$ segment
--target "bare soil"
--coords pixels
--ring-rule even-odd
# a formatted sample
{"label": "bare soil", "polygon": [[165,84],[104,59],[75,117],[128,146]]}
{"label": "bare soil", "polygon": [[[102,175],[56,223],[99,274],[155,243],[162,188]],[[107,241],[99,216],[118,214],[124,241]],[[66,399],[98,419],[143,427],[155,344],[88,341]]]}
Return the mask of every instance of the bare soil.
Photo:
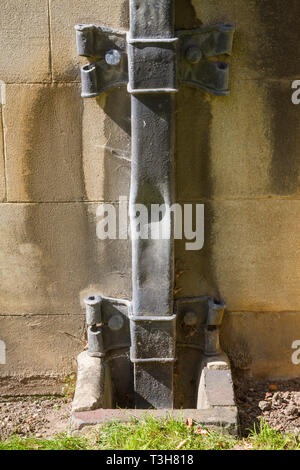
{"label": "bare soil", "polygon": [[[259,424],[261,418],[268,422],[272,428],[285,432],[300,433],[300,379],[291,381],[259,382],[249,379],[234,377],[236,399],[239,412],[240,426],[242,435],[247,436],[250,429]],[[31,436],[46,438],[63,432],[67,432],[69,428],[71,411],[71,399],[60,397],[18,397],[0,398],[0,440],[3,440],[14,434],[21,436]]]}
{"label": "bare soil", "polygon": [[0,441],[14,434],[21,436],[49,437],[59,433],[68,431],[70,421],[71,409],[71,399],[52,397],[17,397],[12,398],[0,398]]}
{"label": "bare soil", "polygon": [[254,425],[258,426],[262,417],[272,428],[284,432],[290,432],[296,434],[300,433],[300,379],[289,381],[267,381],[258,382],[251,379],[242,379],[234,378],[235,387],[236,401],[238,406],[241,431],[244,436],[248,434],[249,429],[253,429]]}

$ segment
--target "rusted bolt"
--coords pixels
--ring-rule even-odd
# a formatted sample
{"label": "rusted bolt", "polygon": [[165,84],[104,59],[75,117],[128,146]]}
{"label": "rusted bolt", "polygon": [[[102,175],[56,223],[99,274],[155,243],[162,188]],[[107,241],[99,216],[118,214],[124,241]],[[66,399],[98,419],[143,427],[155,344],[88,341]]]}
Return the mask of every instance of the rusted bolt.
{"label": "rusted bolt", "polygon": [[201,51],[198,47],[194,46],[190,46],[187,50],[185,56],[186,54],[186,58],[191,64],[195,64],[197,63],[201,60],[202,56],[202,52]]}
{"label": "rusted bolt", "polygon": [[121,59],[121,55],[119,51],[115,49],[111,50],[109,50],[105,55],[105,60],[107,64],[112,65],[117,65],[120,63]]}
{"label": "rusted bolt", "polygon": [[124,323],[124,321],[121,315],[114,315],[109,319],[108,323],[108,327],[112,330],[115,331],[119,330],[123,327]]}
{"label": "rusted bolt", "polygon": [[184,319],[184,324],[187,326],[195,326],[197,323],[197,316],[195,312],[189,312],[185,314]]}

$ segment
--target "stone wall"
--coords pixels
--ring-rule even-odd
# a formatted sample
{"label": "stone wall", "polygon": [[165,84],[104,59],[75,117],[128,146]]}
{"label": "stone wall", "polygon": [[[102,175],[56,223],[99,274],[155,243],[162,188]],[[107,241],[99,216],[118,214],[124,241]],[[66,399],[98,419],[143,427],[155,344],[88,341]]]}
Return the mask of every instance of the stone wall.
{"label": "stone wall", "polygon": [[177,154],[177,196],[180,201],[202,201],[206,206],[205,247],[201,252],[184,252],[183,243],[177,243],[177,270],[182,273],[177,282],[180,296],[192,296],[203,292],[224,298],[228,307],[222,334],[223,347],[227,350],[233,365],[258,376],[289,377],[300,376],[300,366],[292,363],[292,343],[300,338],[300,107],[292,103],[292,81],[300,77],[300,33],[299,2],[295,0],[194,0],[177,3],[179,27],[197,26],[199,19],[204,23],[233,23],[236,27],[233,54],[229,61],[231,65],[231,97],[213,97],[187,89],[182,90],[178,97]]}
{"label": "stone wall", "polygon": [[[0,249],[0,339],[6,343],[7,365],[0,365],[0,393],[43,393],[59,390],[58,380],[75,370],[74,360],[85,344],[82,298],[94,289],[105,295],[131,299],[131,262],[130,247],[128,241],[99,241],[96,236],[96,207],[104,201],[117,203],[120,195],[128,195],[130,171],[130,100],[125,90],[120,89],[94,100],[80,99],[79,66],[83,61],[77,55],[73,26],[78,23],[95,23],[123,29],[128,29],[128,0],[2,0],[0,20],[0,79],[6,84],[0,119],[0,216],[1,226]],[[202,202],[206,209],[205,246],[201,252],[186,252],[181,241],[176,244],[176,296],[218,295],[227,302],[228,308],[222,333],[223,345],[231,357],[234,366],[259,376],[280,377],[299,376],[300,367],[291,363],[292,343],[300,338],[300,157],[300,108],[291,103],[291,82],[300,77],[300,25],[298,0],[177,0],[176,5],[177,28],[192,28],[204,24],[223,22],[235,24],[237,29],[231,63],[231,97],[215,97],[184,87],[177,96],[177,126],[176,181],[178,202]]]}
{"label": "stone wall", "polygon": [[5,342],[7,352],[6,365],[0,365],[0,393],[42,393],[60,390],[59,380],[75,370],[75,357],[85,346],[83,297],[94,290],[113,296],[130,298],[130,278],[131,260],[129,242],[100,242],[96,236],[96,209],[101,201],[118,201],[120,194],[128,195],[130,170],[130,101],[124,89],[99,100],[82,100],[80,96],[80,60],[77,55],[74,24],[97,22],[112,27],[127,28],[128,16],[128,2],[107,0],[98,1],[92,0],[8,0],[1,3],[0,28],[0,78],[5,84],[5,104],[1,106],[0,173],[0,216],[1,226],[0,249],[0,339]]}

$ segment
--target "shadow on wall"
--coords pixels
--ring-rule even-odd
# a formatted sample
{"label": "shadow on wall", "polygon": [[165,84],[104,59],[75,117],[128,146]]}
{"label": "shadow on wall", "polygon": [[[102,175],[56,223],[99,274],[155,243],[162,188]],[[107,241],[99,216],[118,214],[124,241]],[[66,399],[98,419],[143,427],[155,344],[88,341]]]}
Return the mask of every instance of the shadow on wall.
{"label": "shadow on wall", "polygon": [[[203,197],[209,198],[213,192],[213,180],[211,176],[211,166],[210,162],[211,154],[210,141],[211,143],[210,131],[212,119],[211,102],[213,97],[199,90],[182,86],[177,96],[176,131],[176,197],[178,203],[203,203]],[[211,247],[214,241],[211,237],[213,218],[213,214],[208,215],[206,209],[205,218],[205,248],[198,252],[187,252],[183,241],[175,241],[175,297],[188,297],[206,295],[218,296],[219,294],[211,263],[212,256]],[[190,0],[176,2],[176,29],[193,29],[201,26],[202,22],[197,16]]]}
{"label": "shadow on wall", "polygon": [[[299,106],[291,105],[291,93],[290,88],[286,83],[299,76],[299,49],[296,45],[300,43],[300,28],[295,19],[299,18],[299,0],[289,0],[288,7],[281,2],[268,0],[266,5],[261,2],[257,1],[257,15],[263,25],[265,39],[259,38],[262,50],[269,48],[269,53],[263,55],[264,67],[271,78],[282,79],[282,84],[270,88],[268,95],[269,112],[272,117],[271,139],[273,152],[270,170],[270,189],[273,194],[280,195],[299,195],[299,179],[300,169],[299,148],[300,144],[299,127],[300,117]],[[278,31],[278,23],[275,18],[281,18],[281,35]]]}

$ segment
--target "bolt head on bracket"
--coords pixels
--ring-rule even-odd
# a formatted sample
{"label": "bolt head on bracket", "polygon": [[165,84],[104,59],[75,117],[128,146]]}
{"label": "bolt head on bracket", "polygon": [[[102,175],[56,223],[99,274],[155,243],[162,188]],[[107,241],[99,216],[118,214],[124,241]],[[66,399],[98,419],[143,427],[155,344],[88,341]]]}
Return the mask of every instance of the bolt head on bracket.
{"label": "bolt head on bracket", "polygon": [[108,65],[119,65],[121,61],[121,54],[117,49],[113,49],[106,52],[105,56],[105,60]]}
{"label": "bolt head on bracket", "polygon": [[200,49],[196,46],[190,46],[186,51],[186,53],[185,53],[187,61],[191,63],[192,64],[196,64],[200,61],[202,57],[202,53]]}

